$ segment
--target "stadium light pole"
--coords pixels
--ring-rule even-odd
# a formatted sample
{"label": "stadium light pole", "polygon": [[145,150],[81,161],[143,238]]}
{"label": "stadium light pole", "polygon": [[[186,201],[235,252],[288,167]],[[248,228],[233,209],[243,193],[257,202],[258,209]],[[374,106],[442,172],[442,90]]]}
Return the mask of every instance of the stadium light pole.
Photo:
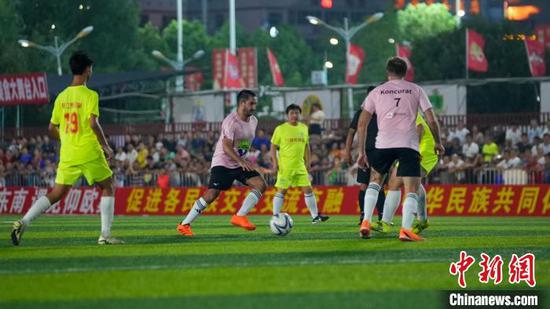
{"label": "stadium light pole", "polygon": [[[157,50],[152,50],[152,55],[156,58],[167,63],[175,70],[182,73],[186,65],[191,62],[204,56],[205,51],[201,49],[195,52],[192,57],[183,61],[179,61],[179,56],[177,60],[173,60],[168,58],[161,52]],[[184,86],[184,79],[182,75],[177,78],[180,79],[181,83],[176,82],[176,92],[183,92]]]}
{"label": "stadium light pole", "polygon": [[[306,18],[310,24],[318,26],[322,26],[337,33],[339,35],[344,39],[346,46],[346,60],[349,54],[351,39],[355,34],[364,28],[368,25],[377,21],[381,19],[384,15],[381,11],[372,15],[365,21],[362,24],[349,28],[348,18],[344,18],[344,28],[336,27],[328,24],[322,20],[314,16],[307,16]],[[352,118],[354,113],[353,106],[353,90],[350,86],[347,88],[348,100],[349,117]]]}
{"label": "stadium light pole", "polygon": [[54,46],[45,46],[23,39],[18,40],[18,42],[22,47],[27,48],[31,47],[46,51],[52,54],[56,57],[57,61],[57,72],[59,76],[62,76],[61,62],[60,58],[62,54],[67,48],[69,46],[79,39],[83,38],[92,32],[94,28],[93,26],[88,26],[81,30],[74,38],[67,42],[59,46],[58,41],[58,36],[54,36]]}

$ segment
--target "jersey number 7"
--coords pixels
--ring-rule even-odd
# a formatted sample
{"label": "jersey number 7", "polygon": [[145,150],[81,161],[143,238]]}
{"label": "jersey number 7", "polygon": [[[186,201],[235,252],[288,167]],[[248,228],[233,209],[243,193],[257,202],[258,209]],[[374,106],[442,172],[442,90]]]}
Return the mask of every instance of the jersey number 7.
{"label": "jersey number 7", "polygon": [[77,133],[79,128],[78,118],[78,114],[75,112],[71,113],[65,113],[64,116],[66,124],[65,127],[65,133]]}

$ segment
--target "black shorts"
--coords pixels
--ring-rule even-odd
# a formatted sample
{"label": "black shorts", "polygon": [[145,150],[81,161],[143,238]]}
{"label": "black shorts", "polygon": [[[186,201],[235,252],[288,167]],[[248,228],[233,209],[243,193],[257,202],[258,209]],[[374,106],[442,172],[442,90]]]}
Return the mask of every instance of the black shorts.
{"label": "black shorts", "polygon": [[258,176],[261,177],[261,175],[256,171],[244,171],[242,167],[232,169],[222,166],[216,166],[211,168],[210,175],[210,179],[209,183],[208,188],[220,190],[224,191],[230,189],[234,181],[237,180],[245,185],[248,179]]}
{"label": "black shorts", "polygon": [[379,173],[383,175],[387,173],[395,161],[397,160],[399,163],[397,171],[397,176],[408,177],[421,177],[421,167],[420,162],[421,160],[419,152],[409,148],[389,148],[387,149],[377,149],[371,152],[368,156],[369,164],[373,168]]}

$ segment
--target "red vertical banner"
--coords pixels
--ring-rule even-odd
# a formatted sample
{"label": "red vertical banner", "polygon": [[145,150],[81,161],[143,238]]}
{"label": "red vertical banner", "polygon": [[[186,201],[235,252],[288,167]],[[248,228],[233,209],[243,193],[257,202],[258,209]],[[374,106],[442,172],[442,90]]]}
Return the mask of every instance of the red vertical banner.
{"label": "red vertical banner", "polygon": [[533,40],[528,39],[524,40],[526,51],[528,61],[531,74],[535,77],[542,76],[546,75],[545,54],[545,48],[543,43],[538,40]]}
{"label": "red vertical banner", "polygon": [[488,62],[484,53],[484,49],[485,41],[482,35],[473,30],[467,29],[466,34],[467,39],[466,40],[467,44],[466,49],[466,53],[467,69],[478,72],[487,72],[488,68]]}
{"label": "red vertical banner", "polygon": [[212,54],[212,71],[213,85],[213,89],[217,90],[219,89],[223,89],[225,85],[223,84],[224,80],[225,57],[225,51],[228,49],[213,49]]}
{"label": "red vertical banner", "polygon": [[542,24],[544,25],[537,25],[535,28],[535,32],[538,40],[539,40],[544,44],[546,48],[550,48],[550,25]]}
{"label": "red vertical banner", "polygon": [[365,54],[364,50],[360,47],[356,45],[350,43],[349,50],[349,54],[347,55],[346,76],[346,84],[357,84],[359,74],[364,62]]}
{"label": "red vertical banner", "polygon": [[268,48],[267,49],[267,53],[271,72],[274,85],[279,87],[284,86],[284,81],[282,73],[278,64],[277,58],[275,56],[272,51]]}
{"label": "red vertical banner", "polygon": [[407,65],[407,71],[406,73],[405,80],[410,81],[414,81],[414,68],[411,61],[410,61],[412,54],[412,50],[410,45],[396,44],[396,52],[397,56],[404,59]]}
{"label": "red vertical banner", "polygon": [[202,72],[194,72],[196,73],[186,74],[185,77],[185,88],[190,91],[199,91],[204,81],[204,78]]}
{"label": "red vertical banner", "polygon": [[244,87],[244,83],[241,77],[239,65],[238,57],[230,52],[229,49],[226,49],[225,54],[225,62],[223,78],[223,85],[222,89],[239,89]]}
{"label": "red vertical banner", "polygon": [[244,88],[258,88],[257,58],[257,49],[254,47],[244,47],[238,49],[238,57],[240,72],[241,77],[244,83]]}

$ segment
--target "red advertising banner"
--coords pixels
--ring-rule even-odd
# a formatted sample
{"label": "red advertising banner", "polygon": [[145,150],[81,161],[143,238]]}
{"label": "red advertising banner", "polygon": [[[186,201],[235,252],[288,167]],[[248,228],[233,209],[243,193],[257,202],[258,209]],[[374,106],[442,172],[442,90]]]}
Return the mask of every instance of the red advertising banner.
{"label": "red advertising banner", "polygon": [[[432,185],[426,187],[428,213],[432,216],[550,216],[550,185],[527,185],[523,186],[505,185]],[[161,189],[157,188],[128,187],[116,189],[115,215],[184,215],[188,213],[195,202],[207,188],[203,187],[182,187]],[[329,215],[358,215],[358,186],[319,186],[314,188],[318,203],[318,208],[321,213]],[[47,210],[48,214],[95,214],[99,212],[98,208],[101,192],[94,188],[73,188],[62,201]],[[0,190],[0,214],[24,214],[38,197],[45,195],[49,189],[29,187],[7,187]],[[249,191],[247,187],[235,187],[221,193],[217,200],[208,206],[204,213],[212,215],[228,215],[236,213]],[[289,189],[286,196],[283,211],[293,215],[309,213],[304,201],[303,195],[299,189]],[[270,215],[272,211],[272,200],[276,189],[271,188],[264,192],[262,199],[249,214],[256,215]]]}
{"label": "red advertising banner", "polygon": [[258,88],[257,58],[257,49],[254,47],[244,47],[238,49],[238,58],[240,71],[240,75],[244,83],[244,88]]}
{"label": "red advertising banner", "polygon": [[223,88],[223,84],[222,86],[224,75],[223,77],[224,72],[225,62],[225,53],[226,49],[213,49],[212,54],[212,71],[213,85],[213,89],[218,90]]}
{"label": "red advertising banner", "polygon": [[10,106],[26,104],[47,104],[49,101],[49,96],[46,75],[45,73],[29,73],[25,74],[0,75],[0,106]]}
{"label": "red advertising banner", "polygon": [[258,88],[257,57],[257,52],[256,48],[247,48],[240,48],[236,51],[239,55],[235,56],[229,53],[229,49],[213,49],[212,56],[212,65],[213,87],[214,90],[223,89],[240,88],[244,87],[249,88]]}
{"label": "red advertising banner", "polygon": [[[50,207],[45,214],[94,214],[99,213],[99,204],[101,196],[101,190],[91,187],[75,188],[71,189],[64,199]],[[0,189],[0,214],[18,214],[23,215],[39,197],[46,195],[50,189],[45,188],[27,187],[5,187]]]}

